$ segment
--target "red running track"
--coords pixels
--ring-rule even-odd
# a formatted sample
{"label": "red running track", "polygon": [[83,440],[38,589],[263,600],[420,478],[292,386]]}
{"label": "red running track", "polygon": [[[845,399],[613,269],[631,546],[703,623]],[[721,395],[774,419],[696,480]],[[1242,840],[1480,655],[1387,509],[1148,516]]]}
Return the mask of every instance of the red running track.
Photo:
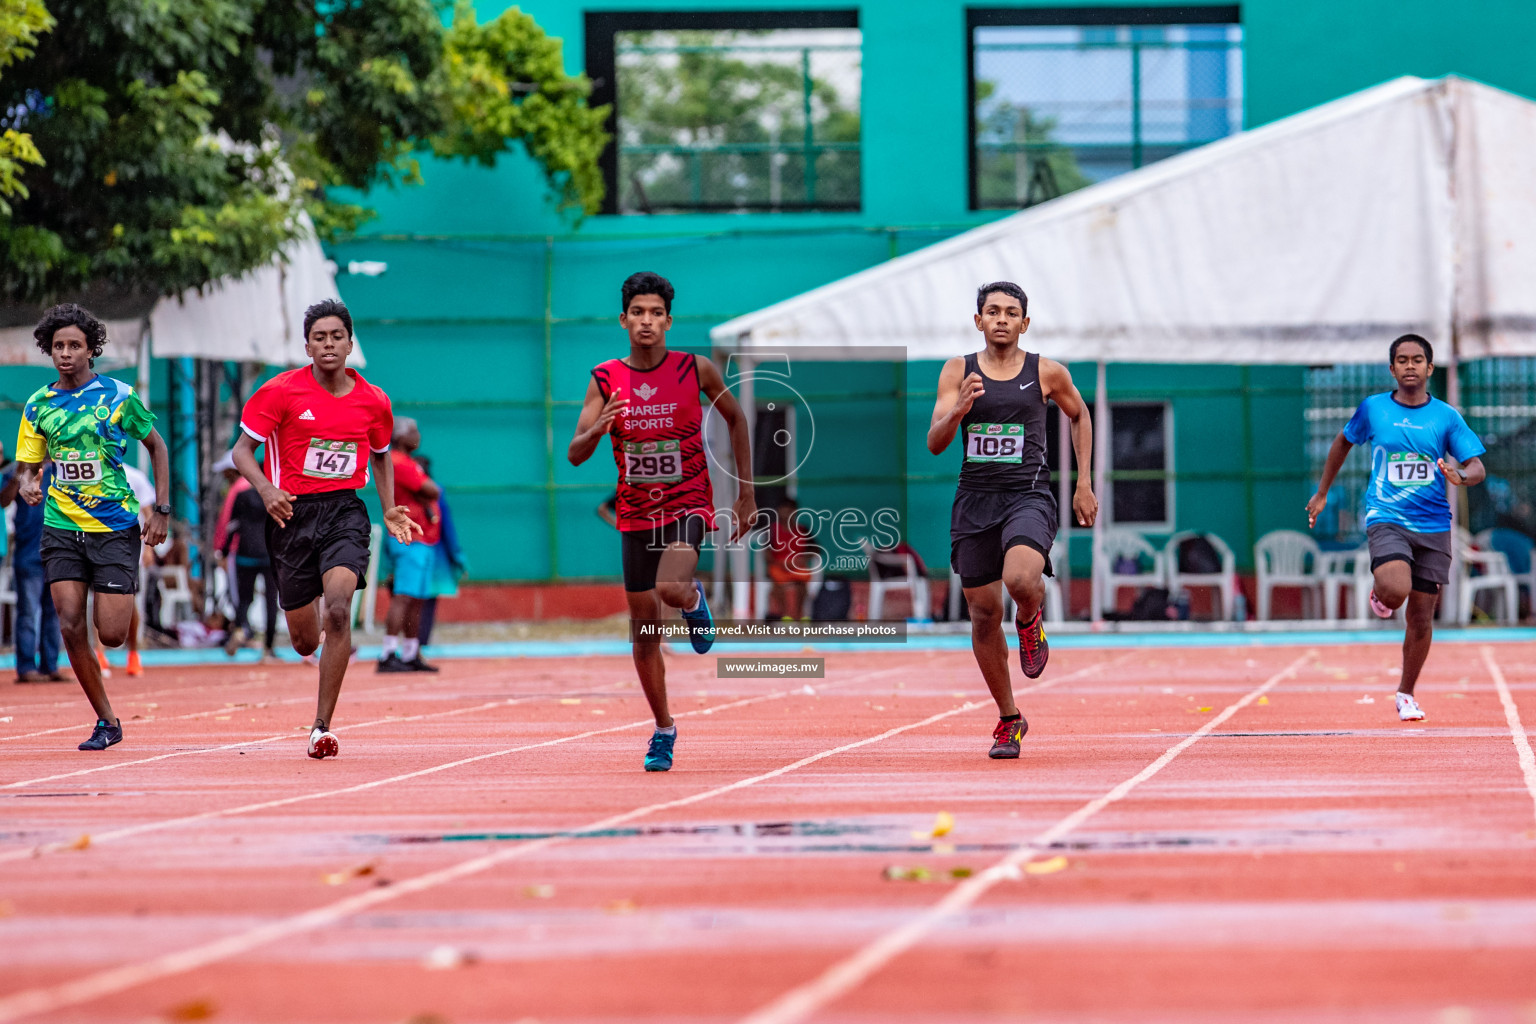
{"label": "red running track", "polygon": [[[680,733],[677,769],[666,775],[639,771],[649,723],[627,658],[448,663],[439,678],[355,675],[342,697],[339,759],[317,763],[302,756],[314,679],[303,667],[165,670],[110,684],[128,739],[103,755],[75,752],[90,713],[73,687],[7,687],[0,694],[0,1020],[110,1021],[721,1022],[1409,1021],[1445,1024],[1536,1021],[1536,765],[1524,772],[1509,709],[1536,723],[1536,652],[1526,645],[1437,646],[1419,691],[1430,720],[1405,726],[1394,715],[1395,647],[1063,650],[1020,701],[1032,725],[1019,762],[986,759],[994,717],[967,651],[830,654],[825,681],[715,680],[713,658],[674,657],[669,668]],[[948,835],[931,835],[940,811],[954,818]],[[892,866],[927,880],[890,880]]]}

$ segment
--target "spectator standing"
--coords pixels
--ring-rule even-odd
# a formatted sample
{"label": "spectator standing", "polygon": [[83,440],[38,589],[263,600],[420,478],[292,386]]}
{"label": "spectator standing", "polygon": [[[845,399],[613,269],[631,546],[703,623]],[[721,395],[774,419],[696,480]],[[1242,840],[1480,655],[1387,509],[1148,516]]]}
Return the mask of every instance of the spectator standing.
{"label": "spectator standing", "polygon": [[[50,590],[47,586],[41,555],[44,508],[20,502],[16,504],[14,523],[13,577],[16,592],[15,649],[16,683],[64,682],[67,678],[58,668],[62,638]],[[17,497],[19,482],[16,464],[10,462],[0,480],[0,508],[10,507]],[[45,476],[42,486],[45,492],[51,484],[51,476]]]}
{"label": "spectator standing", "polygon": [[422,528],[422,535],[411,544],[401,544],[390,536],[385,537],[386,550],[394,567],[394,578],[381,659],[376,667],[379,672],[437,672],[437,668],[426,663],[420,653],[419,635],[420,615],[423,602],[434,595],[433,580],[441,535],[440,488],[411,457],[421,443],[417,423],[409,417],[396,417],[390,454],[395,478],[394,504],[405,508],[410,519]]}

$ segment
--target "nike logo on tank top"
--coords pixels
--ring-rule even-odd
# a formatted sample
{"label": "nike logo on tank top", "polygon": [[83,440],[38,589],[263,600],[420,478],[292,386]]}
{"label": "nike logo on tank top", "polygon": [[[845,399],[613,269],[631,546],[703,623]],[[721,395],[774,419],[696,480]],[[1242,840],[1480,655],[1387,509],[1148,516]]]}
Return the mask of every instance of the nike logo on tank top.
{"label": "nike logo on tank top", "polygon": [[661,363],[649,370],[638,370],[617,359],[602,363],[591,372],[605,401],[614,393],[629,400],[627,412],[616,417],[609,432],[618,473],[617,514],[620,531],[651,529],[691,515],[699,515],[711,531],[715,527],[712,489],[701,434],[704,413],[695,356],[685,352],[668,352]]}
{"label": "nike logo on tank top", "polygon": [[1013,380],[992,380],[979,366],[978,352],[965,356],[964,377],[974,373],[983,377],[984,393],[976,399],[960,423],[959,436],[963,443],[959,487],[969,490],[1010,492],[1050,488],[1050,476],[1046,461],[1047,406],[1041,395],[1038,353],[1026,353],[1022,369]]}

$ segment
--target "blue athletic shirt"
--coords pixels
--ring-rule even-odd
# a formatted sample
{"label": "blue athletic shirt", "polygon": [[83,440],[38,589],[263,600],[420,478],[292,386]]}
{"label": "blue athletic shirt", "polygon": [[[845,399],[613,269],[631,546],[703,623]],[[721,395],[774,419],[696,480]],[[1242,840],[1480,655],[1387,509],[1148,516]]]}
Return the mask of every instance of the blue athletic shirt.
{"label": "blue athletic shirt", "polygon": [[1392,523],[1416,533],[1436,533],[1450,530],[1451,513],[1446,494],[1446,482],[1435,461],[1448,453],[1460,463],[1484,453],[1485,448],[1455,408],[1435,398],[1420,406],[1405,406],[1389,392],[1369,396],[1361,403],[1342,432],[1346,440],[1355,445],[1370,443],[1371,477],[1366,493],[1365,524]]}

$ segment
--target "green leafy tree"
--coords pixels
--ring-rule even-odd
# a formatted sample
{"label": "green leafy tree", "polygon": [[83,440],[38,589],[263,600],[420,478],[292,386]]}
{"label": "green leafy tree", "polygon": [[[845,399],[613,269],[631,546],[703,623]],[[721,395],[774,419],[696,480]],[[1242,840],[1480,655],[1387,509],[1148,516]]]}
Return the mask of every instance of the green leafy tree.
{"label": "green leafy tree", "polygon": [[[53,20],[40,0],[0,0],[0,74],[17,61],[30,56],[40,35],[52,28]],[[40,165],[43,161],[30,136],[6,124],[4,115],[0,112],[0,216],[8,215],[11,208],[6,199],[14,197],[25,198],[28,193],[20,179],[24,164]]]}
{"label": "green leafy tree", "polygon": [[832,81],[812,73],[808,84],[798,54],[753,55],[750,48],[774,42],[772,32],[682,31],[625,34],[618,70],[623,205],[626,209],[649,210],[716,205],[762,207],[802,204],[813,198],[820,203],[857,204],[859,193],[858,151],[823,151],[815,161],[813,182],[807,180],[807,162],[797,150],[804,140],[806,88],[809,84],[811,135],[816,143],[858,143],[861,132],[857,106],[849,107]]}
{"label": "green leafy tree", "polygon": [[1039,116],[1027,107],[1004,100],[992,101],[996,91],[996,83],[983,80],[976,82],[977,141],[1007,144],[1001,148],[977,145],[977,195],[983,207],[1024,207],[1048,200],[1093,183],[1082,171],[1071,149],[1053,139],[1056,123],[1053,119]]}
{"label": "green leafy tree", "polygon": [[555,42],[516,9],[482,27],[466,2],[446,29],[434,0],[55,0],[57,27],[0,81],[0,110],[12,121],[4,127],[30,133],[45,167],[28,175],[28,190],[0,220],[0,293],[13,300],[38,301],[87,287],[122,294],[170,294],[267,263],[300,231],[307,212],[325,236],[354,229],[371,215],[368,208],[336,198],[338,187],[361,191],[420,182],[419,154],[427,152],[490,163],[520,142],[542,163],[559,207],[579,214],[599,208],[603,191],[596,167],[604,111],[586,108],[586,81],[565,76]]}

